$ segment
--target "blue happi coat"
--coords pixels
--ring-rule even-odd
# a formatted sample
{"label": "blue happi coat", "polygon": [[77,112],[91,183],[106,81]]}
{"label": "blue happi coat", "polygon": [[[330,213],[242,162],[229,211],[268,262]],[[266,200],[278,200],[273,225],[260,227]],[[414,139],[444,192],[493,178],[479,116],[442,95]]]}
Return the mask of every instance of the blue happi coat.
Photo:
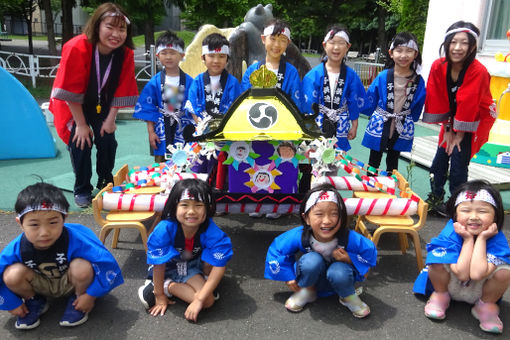
{"label": "blue happi coat", "polygon": [[[427,252],[426,265],[435,263],[452,264],[457,263],[463,243],[463,238],[454,231],[454,222],[450,219],[444,228],[438,236],[433,238],[427,246]],[[493,256],[510,265],[510,249],[506,238],[501,230],[496,235],[487,240],[486,246],[487,256]],[[433,287],[428,277],[428,265],[419,274],[414,284],[413,291],[420,294],[429,295],[434,291]]]}
{"label": "blue happi coat", "polygon": [[[83,225],[77,224],[65,223],[64,226],[68,233],[68,247],[66,255],[68,264],[75,258],[81,258],[90,262],[94,271],[94,279],[88,287],[86,293],[91,296],[98,297],[104,296],[113,289],[124,282],[120,269],[114,257],[105,247],[91,230]],[[9,290],[3,281],[3,274],[6,268],[11,265],[17,263],[23,263],[20,250],[21,240],[24,234],[21,234],[8,244],[3,250],[0,255],[0,309],[5,310],[12,310],[20,306],[23,302],[21,298],[13,292]]]}
{"label": "blue happi coat", "polygon": [[[281,89],[290,96],[298,108],[301,110],[301,82],[298,71],[293,65],[288,62],[285,62],[285,72],[282,84]],[[249,66],[245,72],[242,79],[241,86],[243,92],[251,88],[250,76],[254,71],[259,69],[262,64],[260,62],[256,62]]]}
{"label": "blue happi coat", "polygon": [[[133,117],[141,120],[154,122],[155,132],[160,140],[160,142],[154,151],[154,155],[165,155],[167,146],[166,139],[163,113],[164,105],[161,90],[161,77],[165,77],[165,71],[161,71],[151,78],[142,91],[138,99],[133,116]],[[183,130],[186,125],[191,123],[190,119],[183,116],[177,124],[174,139],[174,143],[184,143]],[[183,96],[179,110],[184,113],[184,107],[188,97],[188,92],[193,80],[191,76],[185,74],[186,79],[185,88],[182,94]]]}
{"label": "blue happi coat", "polygon": [[[357,120],[365,101],[365,89],[359,77],[352,68],[345,66],[346,71],[345,82],[343,88],[342,97],[338,108],[343,108],[340,113],[336,125],[336,129],[337,145],[339,149],[346,151],[351,149],[347,136],[351,126],[350,121]],[[312,108],[313,103],[324,105],[324,79],[325,75],[324,64],[320,63],[306,74],[303,80],[303,101],[302,108],[304,113],[313,113]],[[319,127],[322,128],[324,116],[323,112],[319,114],[316,120]]]}
{"label": "blue happi coat", "polygon": [[[376,110],[378,107],[388,112],[387,103],[387,79],[388,71],[387,69],[380,72],[367,91],[365,105],[362,112],[370,117],[362,143],[363,146],[376,151],[380,151],[381,140],[385,121],[383,116]],[[425,82],[421,76],[417,75],[419,78],[418,85],[410,106],[410,114],[406,116],[403,122],[403,130],[393,148],[396,151],[406,152],[411,151],[413,143],[414,133],[414,122],[418,121],[420,117],[424,103],[426,94],[425,87]]]}
{"label": "blue happi coat", "polygon": [[[192,82],[188,95],[189,104],[191,104],[191,108],[187,108],[188,113],[194,113],[198,118],[203,118],[203,112],[206,111],[206,97],[204,81],[204,73],[200,73]],[[227,80],[219,105],[219,110],[220,114],[225,114],[231,105],[241,92],[241,87],[237,79],[229,73]]]}
{"label": "blue happi coat", "polygon": [[[148,243],[147,264],[152,265],[165,264],[175,258],[180,258],[180,253],[174,246],[178,226],[177,222],[166,220],[162,220],[156,227],[148,239]],[[230,238],[216,225],[212,219],[209,219],[209,223],[206,230],[200,234],[200,242],[202,249],[200,256],[201,260],[206,262],[216,267],[224,267],[233,255],[232,246]]]}
{"label": "blue happi coat", "polygon": [[[266,258],[264,277],[268,279],[280,281],[288,281],[296,279],[296,260],[295,256],[298,252],[307,253],[312,251],[310,247],[305,248],[302,243],[303,226],[299,226],[284,233],[275,238],[268,250]],[[348,253],[355,271],[355,281],[364,281],[364,276],[370,268],[376,265],[377,255],[377,251],[374,243],[355,231],[349,231],[348,240],[347,245],[345,249]],[[323,295],[333,292],[319,292]]]}

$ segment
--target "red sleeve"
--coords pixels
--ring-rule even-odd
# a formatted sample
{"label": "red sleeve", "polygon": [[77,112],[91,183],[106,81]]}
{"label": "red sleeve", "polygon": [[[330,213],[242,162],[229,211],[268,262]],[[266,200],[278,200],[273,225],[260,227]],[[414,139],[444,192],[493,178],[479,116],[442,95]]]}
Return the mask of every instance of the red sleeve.
{"label": "red sleeve", "polygon": [[441,123],[447,121],[449,117],[449,110],[450,112],[447,86],[446,81],[446,65],[444,62],[444,58],[439,58],[432,65],[427,82],[426,91],[425,107],[423,117],[423,121],[429,123]]}
{"label": "red sleeve", "polygon": [[138,95],[138,90],[136,81],[135,76],[134,53],[131,49],[125,47],[124,55],[124,59],[120,76],[119,80],[119,84],[115,92],[111,107],[125,107],[134,106],[136,103]]}

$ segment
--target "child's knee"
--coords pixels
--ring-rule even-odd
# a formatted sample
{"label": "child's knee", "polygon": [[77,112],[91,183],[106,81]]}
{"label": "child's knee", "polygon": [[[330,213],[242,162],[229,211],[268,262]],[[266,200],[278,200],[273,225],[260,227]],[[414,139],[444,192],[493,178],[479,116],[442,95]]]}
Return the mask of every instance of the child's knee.
{"label": "child's knee", "polygon": [[507,287],[510,286],[510,270],[503,269],[495,272],[492,278],[494,280],[498,282],[499,282]]}
{"label": "child's knee", "polygon": [[351,266],[347,264],[339,262],[334,262],[328,269],[327,274],[327,278],[330,283],[338,285],[346,286],[354,284],[354,278],[353,271]]}
{"label": "child's knee", "polygon": [[447,272],[444,266],[444,264],[440,263],[433,263],[435,264],[430,264],[428,265],[428,269],[429,273],[433,272],[434,273],[440,273]]}
{"label": "child's knee", "polygon": [[91,281],[94,275],[94,272],[91,264],[89,261],[79,258],[75,258],[77,259],[72,260],[70,264],[68,274],[71,282],[82,282]]}
{"label": "child's knee", "polygon": [[299,260],[299,265],[300,269],[302,272],[319,270],[326,266],[324,260],[321,255],[315,252],[309,252],[311,253],[304,254]]}
{"label": "child's knee", "polygon": [[11,288],[12,287],[18,286],[21,282],[26,281],[30,281],[33,277],[33,271],[24,265],[20,263],[16,263],[9,266],[4,270],[3,275],[3,280],[7,287]]}

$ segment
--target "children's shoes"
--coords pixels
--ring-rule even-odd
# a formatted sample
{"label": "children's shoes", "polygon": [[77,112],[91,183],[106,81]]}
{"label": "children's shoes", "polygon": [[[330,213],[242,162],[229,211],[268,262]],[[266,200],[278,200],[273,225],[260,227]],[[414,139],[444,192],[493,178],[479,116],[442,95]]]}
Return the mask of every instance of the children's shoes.
{"label": "children's shoes", "polygon": [[501,334],[503,331],[503,324],[499,317],[499,308],[497,304],[493,303],[486,303],[479,299],[471,310],[473,316],[480,321],[479,325],[482,330],[487,332]]}
{"label": "children's shoes", "polygon": [[308,303],[315,301],[317,297],[315,290],[305,288],[301,288],[298,292],[293,293],[286,301],[285,306],[289,311],[294,312],[299,312],[303,310],[304,306]]}
{"label": "children's shoes", "polygon": [[25,305],[28,309],[28,313],[23,317],[18,317],[14,327],[17,329],[24,329],[26,330],[36,328],[40,323],[39,317],[48,310],[48,304],[45,298],[37,295],[33,297],[24,301]]}
{"label": "children's shoes", "polygon": [[353,294],[344,298],[339,297],[339,302],[343,305],[347,307],[352,313],[354,317],[359,318],[363,318],[369,315],[370,313],[370,309],[367,304],[362,301],[357,294]]}
{"label": "children's shoes", "polygon": [[76,300],[77,296],[73,294],[69,299],[67,303],[66,308],[62,317],[59,323],[61,327],[62,326],[67,327],[71,327],[80,325],[84,323],[88,320],[88,313],[81,312],[75,308],[73,304]]}
{"label": "children's shoes", "polygon": [[428,318],[437,320],[441,320],[445,319],[446,315],[446,311],[449,306],[451,298],[448,292],[443,292],[439,293],[437,292],[433,292],[428,301],[424,309],[425,314]]}

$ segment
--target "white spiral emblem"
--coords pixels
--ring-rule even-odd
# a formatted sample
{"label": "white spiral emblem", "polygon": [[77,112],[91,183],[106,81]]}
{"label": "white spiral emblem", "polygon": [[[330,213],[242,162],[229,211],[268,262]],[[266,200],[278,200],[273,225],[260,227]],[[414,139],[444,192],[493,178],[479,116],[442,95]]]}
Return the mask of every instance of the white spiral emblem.
{"label": "white spiral emblem", "polygon": [[268,262],[270,271],[274,274],[276,274],[280,272],[280,266],[278,262],[278,261],[275,260]]}
{"label": "white spiral emblem", "polygon": [[444,257],[447,253],[447,252],[446,248],[442,247],[439,247],[432,250],[432,254],[437,257]]}

